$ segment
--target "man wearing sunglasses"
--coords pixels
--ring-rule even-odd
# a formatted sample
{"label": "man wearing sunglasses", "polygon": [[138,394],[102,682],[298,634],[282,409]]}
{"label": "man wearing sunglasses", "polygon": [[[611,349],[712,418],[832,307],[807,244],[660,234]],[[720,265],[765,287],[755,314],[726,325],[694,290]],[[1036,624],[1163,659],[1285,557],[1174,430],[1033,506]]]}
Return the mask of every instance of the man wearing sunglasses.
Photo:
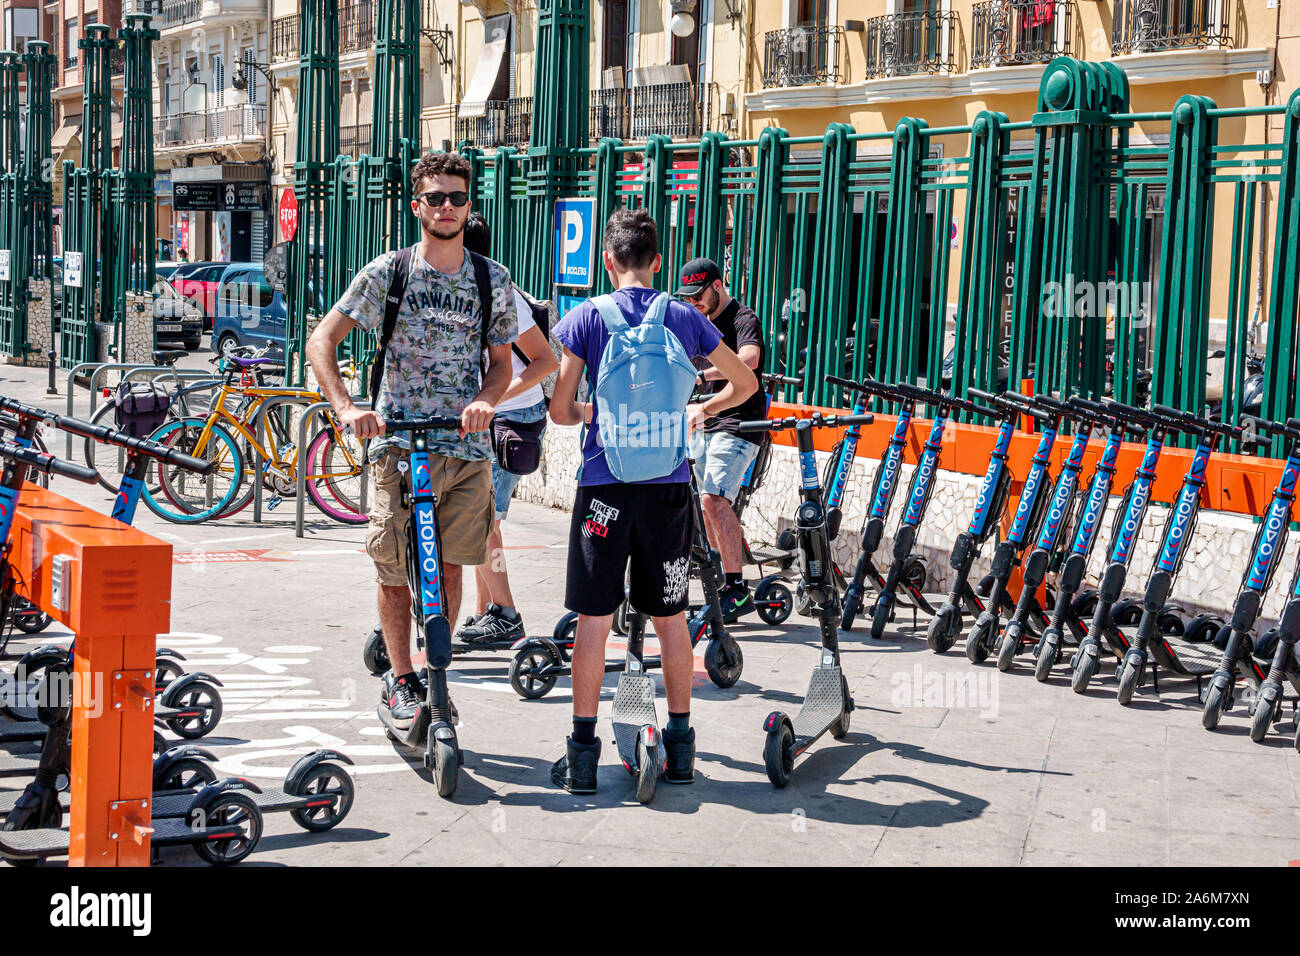
{"label": "man wearing sunglasses", "polygon": [[[755,313],[727,293],[718,264],[707,258],[698,258],[686,263],[679,275],[679,288],[674,293],[709,319],[721,334],[723,342],[755,373],[755,391],[742,402],[708,419],[692,433],[690,451],[701,493],[701,505],[709,541],[720,555],[727,582],[719,594],[723,618],[729,621],[753,608],[753,599],[743,577],[743,530],[732,507],[747,470],[756,456],[763,433],[739,433],[738,424],[767,417],[766,397],[756,377],[765,357],[761,326]],[[703,381],[697,392],[710,395],[720,391],[727,381],[721,370],[711,367],[707,360],[696,359]]]}
{"label": "man wearing sunglasses", "polygon": [[[385,421],[400,412],[407,419],[454,416],[462,420],[459,431],[430,432],[432,479],[442,543],[443,585],[448,620],[459,617],[463,566],[485,564],[494,513],[491,472],[492,450],[489,435],[495,408],[512,381],[511,344],[518,336],[509,272],[497,262],[467,253],[462,236],[469,213],[470,164],[456,153],[424,155],[412,172],[412,212],[421,222],[421,240],[414,249],[384,254],[363,268],[308,341],[306,353],[322,391],[345,426],[351,426],[359,439],[370,439],[372,498],[366,547],[376,567],[380,621],[392,669],[384,681],[383,699],[397,727],[408,727],[425,695],[410,658],[410,597],[405,569],[407,508],[400,498],[400,468],[406,461],[407,436],[384,437]],[[337,347],[354,328],[381,332],[375,367],[382,366],[374,412],[357,408],[345,387],[337,363]]]}

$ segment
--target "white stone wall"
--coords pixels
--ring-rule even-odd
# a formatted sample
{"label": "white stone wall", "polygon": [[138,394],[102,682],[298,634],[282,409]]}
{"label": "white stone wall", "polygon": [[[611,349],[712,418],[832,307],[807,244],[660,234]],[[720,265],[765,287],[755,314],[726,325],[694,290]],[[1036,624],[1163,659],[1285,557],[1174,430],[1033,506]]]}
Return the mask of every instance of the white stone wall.
{"label": "white stone wall", "polygon": [[150,293],[141,294],[133,293],[125,293],[125,341],[124,354],[116,360],[123,363],[140,364],[151,364],[154,347],[154,296]]}
{"label": "white stone wall", "polygon": [[[1247,516],[1203,510],[1171,600],[1191,612],[1207,611],[1228,617],[1238,590],[1258,523]],[[982,477],[941,470],[915,550],[929,561],[929,592],[946,591],[952,580],[949,558],[953,541],[969,522]],[[747,537],[754,546],[771,545],[782,528],[790,526],[798,498],[799,477],[795,449],[775,445],[765,485],[751,501],[745,516]],[[537,472],[520,480],[516,495],[522,500],[567,510],[572,506],[580,451],[577,428],[550,424],[545,435],[543,463]],[[873,474],[880,463],[873,450],[860,447],[844,501],[841,529],[833,547],[844,574],[851,575],[859,550],[860,531],[865,517]],[[1127,594],[1140,597],[1151,569],[1169,507],[1156,503],[1149,508],[1129,570]],[[875,562],[883,573],[892,559],[893,535],[904,504],[914,466],[903,466],[902,483]],[[1089,581],[1094,584],[1105,560],[1112,520],[1128,478],[1124,476],[1117,482],[1089,566]],[[1264,618],[1276,618],[1281,612],[1287,584],[1296,565],[1296,554],[1285,556],[1265,606]],[[988,571],[994,546],[989,540],[974,565],[972,583]],[[828,454],[817,452],[818,468],[824,472]]]}
{"label": "white stone wall", "polygon": [[29,282],[29,299],[27,325],[27,340],[35,351],[28,355],[28,364],[32,366],[44,367],[48,365],[48,355],[53,342],[51,280],[31,278]]}

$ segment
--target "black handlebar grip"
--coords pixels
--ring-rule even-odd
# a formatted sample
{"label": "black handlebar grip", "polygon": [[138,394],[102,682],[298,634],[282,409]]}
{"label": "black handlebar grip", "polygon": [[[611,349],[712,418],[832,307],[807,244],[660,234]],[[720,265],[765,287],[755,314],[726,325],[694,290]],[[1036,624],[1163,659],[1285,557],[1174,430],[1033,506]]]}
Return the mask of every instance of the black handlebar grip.
{"label": "black handlebar grip", "polygon": [[98,480],[98,474],[93,468],[65,460],[11,443],[0,443],[0,456],[36,468],[49,474],[54,474],[94,485]]}
{"label": "black handlebar grip", "polygon": [[801,378],[770,373],[763,373],[761,377],[763,382],[769,384],[775,384],[795,386],[800,386],[804,384]]}
{"label": "black handlebar grip", "polygon": [[435,417],[426,419],[410,420],[400,420],[386,421],[385,426],[386,433],[429,430],[436,429],[459,429],[462,425],[461,419],[457,417]]}

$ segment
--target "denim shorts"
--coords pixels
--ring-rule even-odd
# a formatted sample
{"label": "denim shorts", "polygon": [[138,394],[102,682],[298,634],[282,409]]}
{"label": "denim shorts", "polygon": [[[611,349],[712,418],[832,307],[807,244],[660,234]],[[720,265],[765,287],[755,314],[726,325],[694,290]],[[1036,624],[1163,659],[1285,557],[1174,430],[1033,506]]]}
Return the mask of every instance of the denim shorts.
{"label": "denim shorts", "polygon": [[[521,476],[508,472],[494,459],[492,466],[492,476],[495,516],[496,520],[503,520],[507,517],[510,501]],[[545,421],[547,413],[546,403],[542,402],[530,407],[501,413],[498,417],[506,421],[524,424]],[[544,428],[541,434],[546,433]]]}
{"label": "denim shorts", "polygon": [[722,496],[730,501],[734,501],[749,467],[755,458],[759,449],[758,445],[732,434],[724,432],[704,433],[698,430],[692,434],[690,448],[695,474],[701,493]]}

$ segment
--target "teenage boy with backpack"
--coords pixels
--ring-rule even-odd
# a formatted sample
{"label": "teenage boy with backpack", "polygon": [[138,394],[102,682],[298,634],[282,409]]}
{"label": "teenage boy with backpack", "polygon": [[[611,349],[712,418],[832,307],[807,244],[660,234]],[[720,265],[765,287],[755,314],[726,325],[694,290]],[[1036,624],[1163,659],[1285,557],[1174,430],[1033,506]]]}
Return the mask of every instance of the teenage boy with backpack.
{"label": "teenage boy with backpack", "polygon": [[[443,587],[448,620],[456,620],[461,597],[462,567],[485,563],[493,513],[490,464],[493,454],[488,434],[495,408],[511,382],[511,343],[518,336],[510,277],[504,266],[465,250],[462,235],[468,215],[471,166],[459,154],[429,153],[412,170],[412,213],[421,221],[421,240],[418,246],[384,254],[365,266],[309,339],[305,351],[321,390],[345,427],[350,426],[359,440],[370,439],[372,494],[366,548],[376,567],[380,621],[392,669],[383,680],[382,700],[398,728],[408,727],[426,696],[410,655],[411,598],[406,577],[406,530],[410,509],[401,501],[401,471],[406,465],[408,436],[384,437],[385,420],[400,412],[407,420],[458,415],[461,429],[428,433],[433,488],[442,543]],[[358,409],[344,384],[337,362],[337,347],[355,327],[380,333],[372,374],[373,411]]]}
{"label": "teenage boy with backpack", "polygon": [[[605,664],[605,647],[615,610],[624,598],[625,570],[631,565],[630,603],[649,616],[661,647],[669,720],[663,734],[667,759],[664,780],[682,785],[693,782],[695,735],[688,720],[694,663],[687,625],[690,548],[694,530],[685,430],[741,402],[756,389],[753,373],[723,341],[719,331],[695,309],[652,289],[652,278],[661,266],[656,223],[646,210],[621,210],[611,215],[604,231],[602,262],[616,290],[612,296],[590,300],[573,309],[553,330],[563,349],[550,415],[557,424],[587,424],[570,531],[565,605],[579,615],[572,658],[573,728],[564,756],[551,769],[554,783],[576,794],[595,793],[601,743],[594,733]],[[638,353],[640,381],[617,392],[605,386],[614,367],[626,374],[626,364],[612,350],[629,339],[621,324],[635,332],[654,333],[657,322],[667,330],[666,345],[654,359]],[[690,359],[706,356],[727,383],[704,403],[686,404],[696,374]],[[577,386],[586,372],[596,402],[576,402]],[[664,383],[675,382],[676,407],[647,407],[665,399]],[[659,430],[648,434],[635,419],[659,423]]]}

